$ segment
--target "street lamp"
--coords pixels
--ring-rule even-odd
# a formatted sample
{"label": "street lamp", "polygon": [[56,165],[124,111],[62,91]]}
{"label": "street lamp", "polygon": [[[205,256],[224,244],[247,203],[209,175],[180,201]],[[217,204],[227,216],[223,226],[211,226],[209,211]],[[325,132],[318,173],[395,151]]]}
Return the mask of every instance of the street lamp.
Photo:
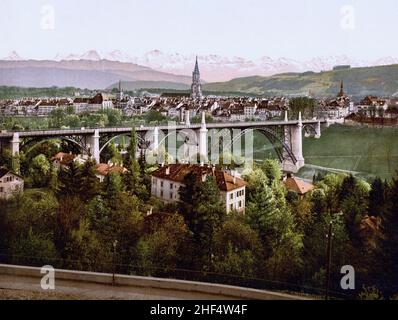
{"label": "street lamp", "polygon": [[117,240],[114,240],[113,245],[113,272],[112,281],[112,285],[115,285],[115,279],[116,263],[116,250],[118,242]]}

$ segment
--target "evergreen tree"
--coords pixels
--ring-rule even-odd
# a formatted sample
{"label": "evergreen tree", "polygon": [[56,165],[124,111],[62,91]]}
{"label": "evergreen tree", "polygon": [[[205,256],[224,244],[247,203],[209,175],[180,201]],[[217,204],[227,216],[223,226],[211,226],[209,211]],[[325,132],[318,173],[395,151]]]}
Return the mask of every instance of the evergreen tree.
{"label": "evergreen tree", "polygon": [[384,236],[381,245],[381,256],[383,259],[382,267],[379,276],[384,280],[382,284],[383,288],[388,288],[388,294],[397,293],[398,291],[398,219],[398,176],[393,179],[388,195],[387,203],[388,207],[382,217],[382,230]]}
{"label": "evergreen tree", "polygon": [[143,189],[141,174],[141,169],[139,164],[136,158],[137,144],[137,137],[136,133],[134,129],[132,129],[130,143],[127,149],[128,154],[125,162],[125,166],[128,171],[123,177],[124,183],[127,191],[137,196],[141,196],[145,193]]}
{"label": "evergreen tree", "polygon": [[124,191],[124,188],[121,176],[117,173],[111,172],[106,175],[106,176],[103,183],[104,196],[108,201],[108,205],[112,207],[116,206],[116,199],[117,201],[119,195]]}
{"label": "evergreen tree", "polygon": [[382,216],[386,206],[386,185],[381,179],[377,177],[372,183],[371,186],[371,190],[369,194],[369,208],[368,210],[370,215],[375,216]]}
{"label": "evergreen tree", "polygon": [[80,198],[85,201],[89,201],[95,197],[96,195],[100,193],[100,185],[99,180],[96,175],[96,164],[95,160],[90,159],[85,162],[80,171]]}
{"label": "evergreen tree", "polygon": [[80,170],[80,166],[73,160],[69,166],[70,167],[61,167],[59,174],[59,180],[58,197],[62,197],[79,195],[81,190],[81,183],[80,179],[81,177]]}
{"label": "evergreen tree", "polygon": [[180,197],[181,201],[180,206],[180,211],[184,217],[187,224],[194,236],[194,239],[206,258],[204,261],[209,262],[211,254],[213,240],[215,233],[220,227],[223,221],[225,214],[225,208],[221,200],[218,187],[215,178],[212,176],[208,177],[202,182],[202,178],[194,174],[187,174],[184,179],[184,183],[185,187],[180,188]]}

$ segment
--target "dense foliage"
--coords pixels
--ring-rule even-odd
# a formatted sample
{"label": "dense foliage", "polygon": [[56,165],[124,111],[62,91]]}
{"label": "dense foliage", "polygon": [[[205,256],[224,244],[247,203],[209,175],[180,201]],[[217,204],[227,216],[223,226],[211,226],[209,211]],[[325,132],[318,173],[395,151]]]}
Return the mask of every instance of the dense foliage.
{"label": "dense foliage", "polygon": [[[321,294],[325,284],[325,251],[327,240],[325,236],[330,222],[333,227],[333,241],[331,277],[331,289],[334,295],[365,297],[379,296],[390,297],[398,292],[397,246],[398,222],[398,177],[389,182],[376,179],[370,184],[351,175],[328,174],[314,177],[316,188],[311,194],[300,197],[284,188],[278,162],[266,159],[262,165],[243,171],[247,182],[245,215],[234,211],[227,216],[214,179],[188,176],[180,193],[181,202],[177,205],[163,204],[150,195],[150,168],[142,159],[136,160],[136,148],[137,140],[133,130],[127,150],[118,160],[130,171],[124,175],[109,173],[101,184],[96,176],[95,162],[90,160],[81,165],[73,162],[67,167],[55,168],[50,159],[55,152],[67,150],[68,146],[57,142],[45,142],[19,158],[20,166],[28,188],[23,194],[0,204],[0,262],[34,265],[52,264],[57,267],[105,272],[115,271],[132,274],[185,278],[196,280],[214,281],[272,289],[304,291],[315,294]],[[351,293],[340,289],[341,267],[348,264],[354,266],[356,274],[356,290]],[[10,154],[2,153],[1,166],[11,166]]]}

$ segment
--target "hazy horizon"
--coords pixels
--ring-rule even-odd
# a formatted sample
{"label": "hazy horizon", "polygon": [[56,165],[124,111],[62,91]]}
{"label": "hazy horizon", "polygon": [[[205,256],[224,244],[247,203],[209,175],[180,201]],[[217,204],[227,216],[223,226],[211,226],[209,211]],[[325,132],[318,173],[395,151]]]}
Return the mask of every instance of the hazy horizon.
{"label": "hazy horizon", "polygon": [[0,23],[0,29],[4,35],[0,49],[0,59],[15,50],[21,57],[28,59],[52,59],[58,54],[65,56],[71,53],[83,53],[92,49],[104,53],[119,50],[133,56],[140,56],[149,51],[156,49],[166,53],[193,54],[205,55],[212,54],[230,57],[238,56],[247,59],[257,59],[263,56],[269,56],[275,58],[283,57],[303,61],[316,57],[338,56],[343,55],[360,60],[373,60],[390,56],[397,57],[398,45],[393,39],[393,32],[398,26],[396,15],[398,11],[398,2],[391,0],[382,0],[376,3],[370,0],[352,1],[339,0],[327,3],[314,0],[295,1],[291,0],[282,0],[278,2],[254,0],[248,1],[237,0],[199,1],[190,0],[144,1],[140,0],[124,1],[91,0],[83,1],[36,0],[30,1],[3,0],[0,4],[0,10],[6,13]]}

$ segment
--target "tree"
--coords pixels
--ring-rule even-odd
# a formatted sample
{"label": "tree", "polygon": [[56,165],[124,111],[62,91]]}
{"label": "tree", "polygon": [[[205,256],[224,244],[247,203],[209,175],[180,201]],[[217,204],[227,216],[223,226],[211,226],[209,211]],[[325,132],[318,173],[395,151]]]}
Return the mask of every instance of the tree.
{"label": "tree", "polygon": [[[130,144],[127,148],[127,156],[124,162],[125,167],[128,169],[128,172],[124,174],[123,179],[125,187],[126,185],[126,190],[132,194],[142,197],[147,197],[148,193],[143,184],[142,175],[146,173],[141,171],[145,170],[141,167],[136,158],[137,146],[137,135],[133,127],[131,134]],[[144,163],[141,164],[144,165]]]}
{"label": "tree", "polygon": [[248,226],[248,225],[236,218],[225,221],[220,230],[217,231],[214,238],[214,254],[213,267],[215,272],[224,274],[246,276],[255,276],[258,271],[257,269],[262,257],[262,249],[260,240],[257,233]]}
{"label": "tree", "polygon": [[105,257],[102,253],[101,247],[97,237],[96,233],[90,230],[89,223],[85,218],[79,221],[78,227],[71,230],[70,237],[66,243],[63,256],[65,267],[69,269],[91,271],[98,271],[111,270],[111,259]]}
{"label": "tree", "polygon": [[211,256],[212,244],[216,232],[220,227],[225,215],[225,208],[221,200],[218,187],[215,178],[212,176],[206,177],[204,180],[193,173],[189,173],[184,178],[184,187],[180,187],[180,212],[184,217],[186,222],[194,237],[195,242],[206,258],[204,261],[208,262]]}
{"label": "tree", "polygon": [[188,228],[184,222],[183,217],[177,214],[173,214],[167,216],[160,220],[161,222],[154,225],[151,232],[140,239],[138,244],[139,266],[145,270],[147,275],[159,275],[170,274],[177,268],[185,265],[188,258],[192,256],[192,252],[190,249],[189,244],[191,241],[191,235]]}
{"label": "tree", "polygon": [[386,200],[387,194],[386,196],[386,191],[388,187],[380,178],[376,178],[372,183],[371,186],[371,190],[369,194],[369,206],[368,210],[370,215],[375,216],[382,216],[386,208]]}
{"label": "tree", "polygon": [[277,160],[273,159],[268,159],[264,160],[260,167],[261,169],[266,175],[268,179],[268,184],[270,185],[274,183],[278,183],[280,182],[282,178],[282,174],[280,166]]}
{"label": "tree", "polygon": [[370,186],[365,182],[357,179],[351,175],[344,178],[341,187],[339,196],[340,200],[340,210],[344,213],[344,217],[348,231],[349,231],[350,239],[358,242],[360,237],[359,232],[359,228],[363,218],[367,214],[368,195],[370,190]]}
{"label": "tree", "polygon": [[38,187],[42,187],[47,185],[50,177],[51,171],[51,165],[44,154],[40,154],[34,158],[33,159],[30,165],[29,169],[29,173],[32,179],[33,185]]}
{"label": "tree", "polygon": [[120,193],[124,191],[124,186],[120,174],[113,172],[109,172],[106,176],[103,183],[104,196],[107,201],[108,201],[108,205],[112,207],[112,206],[116,205],[115,201],[118,197]]}
{"label": "tree", "polygon": [[398,176],[394,178],[388,191],[387,204],[387,208],[382,217],[382,224],[383,238],[380,244],[380,252],[378,256],[382,258],[382,262],[380,270],[381,285],[389,295],[398,292],[398,265],[397,261],[398,253],[398,200]]}
{"label": "tree", "polygon": [[79,196],[82,189],[81,186],[81,177],[80,166],[73,160],[68,167],[61,167],[58,177],[59,177],[58,197]]}
{"label": "tree", "polygon": [[96,175],[96,164],[95,160],[89,159],[84,164],[81,168],[80,173],[80,198],[85,201],[89,201],[93,198],[100,193],[100,185],[99,180]]}
{"label": "tree", "polygon": [[303,116],[312,118],[314,116],[314,112],[316,103],[314,99],[306,97],[298,97],[290,99],[289,103],[289,107],[291,111],[293,114],[290,118],[297,119],[299,111],[300,112],[301,112]]}
{"label": "tree", "polygon": [[40,266],[49,264],[54,265],[58,262],[58,257],[56,249],[52,240],[46,238],[42,236],[44,235],[34,233],[31,227],[30,229],[25,237],[16,237],[11,241],[10,246],[10,250],[12,258],[12,262],[16,264],[24,264]]}
{"label": "tree", "polygon": [[160,122],[166,120],[166,117],[162,115],[159,111],[153,110],[151,110],[144,115],[144,120],[145,118],[146,123],[156,122]]}
{"label": "tree", "polygon": [[266,274],[274,278],[285,279],[294,274],[294,269],[301,265],[301,260],[300,256],[302,247],[302,235],[295,230],[295,225],[294,218],[289,209],[286,207],[284,197],[279,192],[275,193],[272,188],[268,186],[268,179],[262,171],[256,170],[249,175],[249,181],[246,204],[246,215],[250,226],[259,233],[261,240],[263,244],[266,257]]}

